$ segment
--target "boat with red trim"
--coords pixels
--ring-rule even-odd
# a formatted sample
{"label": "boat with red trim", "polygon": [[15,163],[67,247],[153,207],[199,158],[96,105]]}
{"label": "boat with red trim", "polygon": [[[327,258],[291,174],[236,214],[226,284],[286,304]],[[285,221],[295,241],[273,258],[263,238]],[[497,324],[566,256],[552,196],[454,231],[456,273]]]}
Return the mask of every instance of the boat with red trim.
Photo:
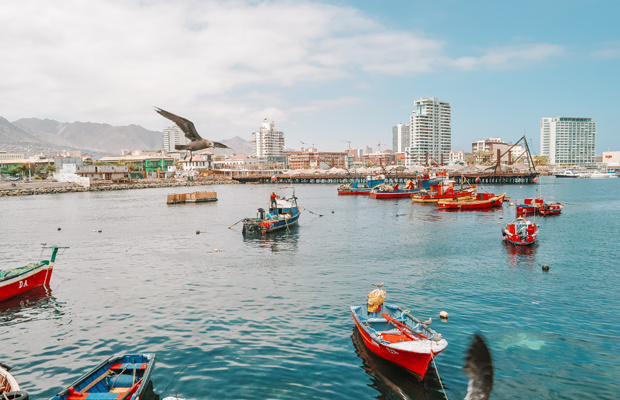
{"label": "boat with red trim", "polygon": [[5,364],[0,363],[0,399],[19,400],[27,400],[29,396],[26,392],[20,390],[19,384],[13,376],[8,372],[13,368]]}
{"label": "boat with red trim", "polygon": [[408,311],[391,304],[382,305],[385,291],[378,289],[369,294],[370,301],[373,295],[377,299],[377,291],[380,299],[380,304],[370,304],[363,306],[350,306],[351,312],[358,330],[367,348],[371,351],[384,359],[404,368],[415,376],[418,380],[422,380],[425,376],[429,365],[433,358],[447,348],[448,343],[440,334],[429,328],[427,324],[419,320]]}
{"label": "boat with red trim", "polygon": [[438,206],[440,209],[453,210],[470,210],[483,209],[502,206],[505,199],[506,193],[499,195],[483,192],[485,193],[477,193],[473,199],[470,199],[442,200],[438,202]]}
{"label": "boat with red trim", "polygon": [[535,243],[538,233],[538,225],[531,221],[527,220],[522,217],[519,217],[506,225],[502,230],[503,240],[506,240],[514,245],[525,246]]}
{"label": "boat with red trim", "polygon": [[523,204],[516,204],[516,214],[532,214],[536,212],[543,205],[544,201],[543,197],[533,197],[524,199]]}
{"label": "boat with red trim", "polygon": [[4,270],[0,270],[0,301],[22,294],[38,286],[45,285],[49,285],[52,275],[55,260],[59,249],[65,249],[69,247],[49,246],[42,249],[52,249],[52,254],[50,260],[42,260],[36,263],[31,263],[23,267]]}
{"label": "boat with red trim", "polygon": [[111,399],[124,400],[138,400],[142,398],[150,381],[155,364],[156,357],[155,353],[145,353],[143,354],[131,354],[115,355],[107,359],[82,376],[67,388],[55,396],[50,400],[107,400]]}
{"label": "boat with red trim", "polygon": [[288,229],[297,224],[301,213],[301,209],[297,202],[294,189],[291,197],[277,196],[272,199],[271,206],[267,214],[264,209],[260,208],[257,211],[257,218],[247,218],[243,219],[243,233],[267,233],[283,229]]}
{"label": "boat with red trim", "polygon": [[418,193],[412,194],[412,202],[417,203],[435,203],[444,200],[453,199],[451,200],[464,199],[472,199],[476,196],[476,192],[478,188],[478,185],[471,186],[458,190],[454,190],[455,181],[451,180],[444,180],[438,185],[430,187],[430,190],[422,190]]}
{"label": "boat with red trim", "polygon": [[557,202],[552,202],[550,203],[543,203],[543,204],[538,210],[539,214],[543,216],[559,215],[562,211],[564,207],[561,203]]}
{"label": "boat with red trim", "polygon": [[375,176],[368,176],[366,179],[366,184],[361,183],[357,178],[353,178],[351,184],[342,184],[337,187],[338,195],[369,195],[372,189],[376,186],[385,183],[385,175],[377,175]]}

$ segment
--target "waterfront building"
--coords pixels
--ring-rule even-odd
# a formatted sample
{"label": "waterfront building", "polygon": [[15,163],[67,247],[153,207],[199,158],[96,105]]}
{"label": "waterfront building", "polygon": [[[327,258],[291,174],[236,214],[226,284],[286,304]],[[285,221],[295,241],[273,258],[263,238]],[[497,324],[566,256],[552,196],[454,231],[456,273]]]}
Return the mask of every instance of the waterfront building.
{"label": "waterfront building", "polygon": [[184,145],[190,142],[185,136],[184,132],[176,125],[168,127],[164,128],[162,134],[162,140],[163,150],[167,152],[175,152],[175,145]]}
{"label": "waterfront building", "polygon": [[[475,161],[482,162],[497,162],[497,150],[500,150],[500,154],[502,155],[501,162],[510,164],[515,162],[519,159],[526,159],[525,150],[522,145],[517,145],[513,146],[512,142],[505,143],[500,137],[491,137],[471,143],[472,144],[472,156]],[[507,152],[509,148],[511,150]]]}
{"label": "waterfront building", "polygon": [[277,131],[273,122],[269,123],[265,118],[258,131],[252,133],[253,156],[257,157],[272,156],[281,157],[284,153],[284,133],[281,131]]}
{"label": "waterfront building", "polygon": [[410,126],[400,123],[392,127],[393,145],[392,150],[396,153],[404,153],[406,148],[409,147],[410,139]]}
{"label": "waterfront building", "polygon": [[0,160],[7,160],[22,159],[24,158],[24,154],[22,153],[8,153],[8,151],[6,151],[0,150]]}
{"label": "waterfront building", "polygon": [[407,152],[406,163],[408,165],[420,164],[425,162],[427,153],[430,160],[434,159],[437,163],[441,163],[442,155],[445,163],[448,159],[451,146],[451,112],[450,103],[441,101],[434,97],[432,98],[422,98],[414,102],[415,108],[410,118],[410,142],[405,151]]}
{"label": "waterfront building", "polygon": [[604,166],[608,168],[616,168],[620,167],[620,151],[608,151],[602,153],[602,158],[601,160]]}
{"label": "waterfront building", "polygon": [[457,151],[451,150],[449,156],[449,162],[451,163],[455,163],[461,161],[465,161],[465,152],[462,150]]}
{"label": "waterfront building", "polygon": [[374,152],[373,151],[371,147],[367,146],[366,146],[365,150],[365,154],[369,154]]}
{"label": "waterfront building", "polygon": [[596,123],[592,118],[582,117],[545,117],[541,119],[541,155],[548,157],[549,165],[580,165],[585,166],[594,164],[595,160],[596,132]]}
{"label": "waterfront building", "polygon": [[214,153],[207,151],[205,151],[197,155],[194,155],[190,158],[189,156],[184,159],[180,161],[183,170],[187,171],[190,170],[212,170],[214,166],[213,165],[213,157]]}
{"label": "waterfront building", "polygon": [[290,169],[316,168],[320,168],[322,164],[329,168],[346,168],[349,163],[349,158],[347,153],[343,152],[322,152],[309,151],[305,152],[295,152],[287,153],[288,158],[288,162]]}
{"label": "waterfront building", "polygon": [[392,151],[386,151],[384,152],[378,153],[363,154],[361,160],[364,165],[369,162],[376,166],[380,166],[381,165],[386,166],[396,164],[397,155]]}
{"label": "waterfront building", "polygon": [[361,158],[364,153],[363,149],[355,148],[349,148],[351,149],[346,149],[345,152],[346,153],[351,157],[354,159],[352,160],[358,162],[361,161]]}

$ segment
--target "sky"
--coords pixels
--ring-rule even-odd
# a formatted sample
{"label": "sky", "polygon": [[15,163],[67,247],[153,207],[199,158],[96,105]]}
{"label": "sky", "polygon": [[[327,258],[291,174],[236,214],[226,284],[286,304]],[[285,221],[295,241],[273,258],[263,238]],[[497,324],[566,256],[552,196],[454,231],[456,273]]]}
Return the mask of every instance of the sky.
{"label": "sky", "polygon": [[47,118],[64,122],[85,121],[123,125],[135,124],[158,131],[171,124],[153,111],[157,106],[193,121],[202,137],[217,140],[240,136],[248,141],[266,117],[285,133],[286,147],[296,148],[313,142],[320,151],[339,151],[350,147],[392,148],[392,125],[408,122],[416,99],[433,96],[452,105],[452,149],[471,151],[471,142],[491,136],[514,142],[525,134],[535,154],[540,150],[540,118],[559,116],[593,117],[597,123],[597,152],[620,149],[620,122],[618,115],[620,84],[620,1],[522,1],[518,2],[443,0],[372,1],[360,0],[318,1],[235,1],[57,0],[53,1],[5,0],[0,3],[0,115],[11,121],[27,117]]}

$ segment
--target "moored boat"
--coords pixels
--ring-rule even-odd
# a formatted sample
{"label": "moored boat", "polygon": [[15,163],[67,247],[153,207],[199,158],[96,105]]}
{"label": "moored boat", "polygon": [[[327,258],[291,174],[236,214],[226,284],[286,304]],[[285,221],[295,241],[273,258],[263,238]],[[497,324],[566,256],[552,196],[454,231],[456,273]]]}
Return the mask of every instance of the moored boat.
{"label": "moored boat", "polygon": [[408,197],[415,193],[419,192],[422,188],[415,188],[412,181],[408,181],[408,182],[404,189],[399,189],[398,185],[393,186],[385,184],[378,185],[371,190],[370,195],[371,198],[379,199],[390,198],[395,198]]}
{"label": "moored boat", "polygon": [[538,210],[539,214],[543,216],[553,215],[557,215],[561,213],[561,212],[564,207],[561,203],[557,202],[553,202],[551,203],[543,203],[539,209]]}
{"label": "moored boat", "polygon": [[243,233],[267,233],[283,229],[287,229],[297,224],[301,213],[300,207],[297,203],[297,198],[294,191],[290,197],[277,197],[273,199],[268,214],[261,207],[257,211],[257,218],[245,218],[243,221]]}
{"label": "moored boat", "polygon": [[505,228],[502,228],[502,233],[505,240],[515,245],[524,246],[533,244],[536,241],[538,233],[538,224],[520,217],[517,218],[517,219],[507,224]]}
{"label": "moored boat", "polygon": [[535,197],[529,198],[524,199],[523,203],[516,205],[516,214],[525,214],[534,213],[539,210],[544,203],[543,197]]}
{"label": "moored boat", "polygon": [[36,263],[31,263],[25,266],[6,270],[0,270],[0,301],[22,294],[38,286],[49,284],[51,279],[55,260],[59,249],[65,249],[69,247],[48,246],[43,249],[52,249],[52,254],[50,260],[42,260]]}
{"label": "moored boat", "polygon": [[477,193],[473,199],[464,199],[464,198],[453,200],[442,200],[438,202],[438,207],[441,209],[456,210],[481,209],[495,207],[499,207],[503,205],[505,199],[506,193],[500,195],[496,195],[493,193],[488,193]]}
{"label": "moored boat", "polygon": [[10,366],[0,363],[0,399],[18,400],[24,400],[28,399],[28,393],[21,391],[18,383],[16,380],[9,372],[12,368]]}
{"label": "moored boat", "polygon": [[412,195],[412,201],[415,203],[435,203],[441,200],[446,200],[450,199],[454,200],[461,199],[472,199],[475,197],[478,185],[468,187],[454,191],[454,181],[450,180],[446,180],[435,186],[431,186],[430,191],[424,190],[421,191]]}
{"label": "moored boat", "polygon": [[147,353],[143,354],[135,354],[115,355],[107,359],[82,376],[67,388],[55,396],[50,400],[102,400],[106,399],[133,400],[138,400],[142,398],[150,381],[156,358],[155,353]]}
{"label": "moored boat", "polygon": [[572,172],[574,171],[570,170],[566,170],[561,173],[555,174],[555,177],[558,178],[579,178],[579,175]]}
{"label": "moored boat", "polygon": [[347,184],[342,184],[337,187],[338,195],[369,195],[372,189],[376,186],[385,183],[385,175],[377,175],[373,176],[369,175],[366,179],[366,184],[360,183],[357,178],[353,178],[351,183]]}
{"label": "moored boat", "polygon": [[356,325],[366,347],[379,356],[391,362],[404,368],[420,380],[425,377],[428,367],[433,358],[447,347],[448,343],[440,334],[429,328],[426,323],[420,321],[409,312],[395,305],[388,304],[382,305],[385,294],[384,290],[378,289],[369,294],[369,301],[367,306],[351,306],[351,312]]}

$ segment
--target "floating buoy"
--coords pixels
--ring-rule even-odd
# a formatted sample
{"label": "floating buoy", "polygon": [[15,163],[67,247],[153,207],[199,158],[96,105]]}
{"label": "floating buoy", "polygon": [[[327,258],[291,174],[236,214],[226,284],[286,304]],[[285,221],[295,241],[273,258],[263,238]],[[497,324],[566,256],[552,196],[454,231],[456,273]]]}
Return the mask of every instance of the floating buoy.
{"label": "floating buoy", "polygon": [[219,250],[218,249],[214,249],[214,252],[219,252]]}
{"label": "floating buoy", "polygon": [[503,219],[503,216],[500,216],[499,219]]}
{"label": "floating buoy", "polygon": [[500,224],[499,220],[497,223],[498,224]]}
{"label": "floating buoy", "polygon": [[101,229],[96,232],[100,233],[102,232],[102,231]]}
{"label": "floating buoy", "polygon": [[199,235],[201,233],[200,230],[196,230],[196,235]]}
{"label": "floating buoy", "polygon": [[334,213],[334,211],[331,211],[331,213]]}
{"label": "floating buoy", "polygon": [[56,229],[59,231],[62,229],[59,227]]}
{"label": "floating buoy", "polygon": [[443,319],[447,319],[449,315],[446,311],[441,311],[440,314],[440,318]]}
{"label": "floating buoy", "polygon": [[513,206],[515,205],[512,203],[510,203],[511,208]]}
{"label": "floating buoy", "polygon": [[542,269],[544,272],[548,272],[550,267],[548,266],[550,265],[544,264],[542,265]]}

